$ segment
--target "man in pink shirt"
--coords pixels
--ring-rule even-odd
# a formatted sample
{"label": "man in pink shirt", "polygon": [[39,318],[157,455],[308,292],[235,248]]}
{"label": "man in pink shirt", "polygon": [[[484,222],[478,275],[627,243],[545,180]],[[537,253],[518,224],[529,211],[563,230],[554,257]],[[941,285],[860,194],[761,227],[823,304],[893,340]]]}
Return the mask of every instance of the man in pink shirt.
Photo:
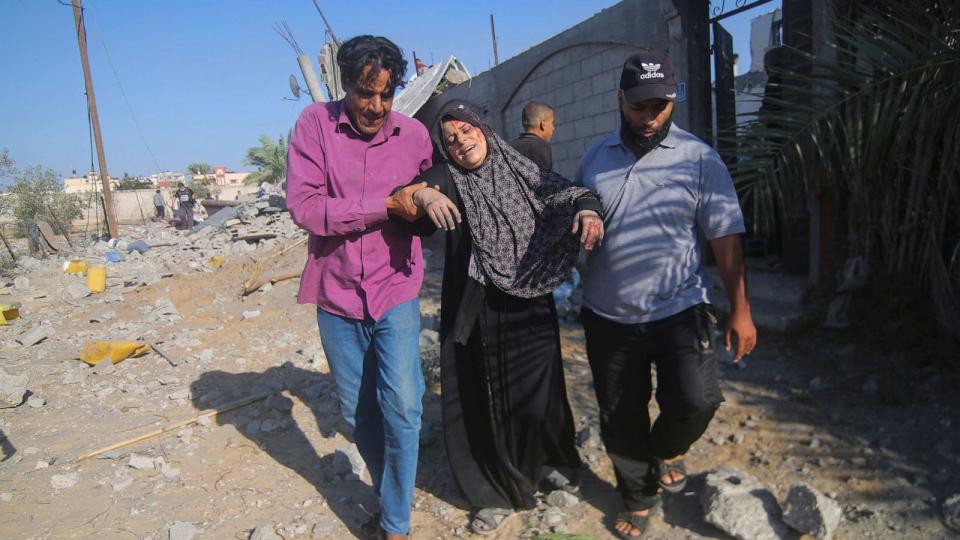
{"label": "man in pink shirt", "polygon": [[354,439],[369,470],[380,501],[380,514],[370,524],[380,538],[405,538],[408,534],[418,452],[424,385],[419,356],[420,316],[418,298],[424,271],[420,239],[412,235],[406,223],[420,217],[408,194],[422,187],[416,184],[393,194],[431,165],[432,146],[426,129],[419,122],[390,111],[395,90],[402,85],[407,62],[398,47],[384,37],[358,36],[342,44],[337,56],[346,95],[342,101],[312,104],[303,111],[292,133],[288,150],[287,205],[295,222],[310,233],[308,258],[301,280],[298,302],[315,304],[322,343],[336,383],[342,414],[354,430]]}

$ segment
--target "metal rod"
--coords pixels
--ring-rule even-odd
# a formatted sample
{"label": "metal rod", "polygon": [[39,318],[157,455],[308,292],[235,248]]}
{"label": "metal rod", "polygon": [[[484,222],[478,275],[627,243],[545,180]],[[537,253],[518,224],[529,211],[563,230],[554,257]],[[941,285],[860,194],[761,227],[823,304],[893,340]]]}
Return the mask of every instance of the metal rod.
{"label": "metal rod", "polygon": [[711,23],[736,15],[744,11],[752,9],[761,5],[769,3],[774,0],[757,0],[757,1],[750,3],[726,13],[721,14],[717,16],[710,18],[709,21]]}
{"label": "metal rod", "polygon": [[114,207],[103,145],[102,137],[92,80],[87,53],[85,26],[83,20],[81,0],[72,0],[78,42],[85,80],[88,105],[93,126],[94,135],[100,171],[108,230],[111,238],[115,238],[119,236],[116,217],[112,212]]}
{"label": "metal rod", "polygon": [[494,65],[498,65],[499,63],[498,55],[497,40],[494,23],[494,18],[493,14],[490,14],[490,23],[492,38],[493,49],[494,59]]}
{"label": "metal rod", "polygon": [[318,3],[317,0],[312,0],[323,21],[326,26],[328,32],[335,43],[340,44],[340,42],[335,35],[330,24],[329,24]]}

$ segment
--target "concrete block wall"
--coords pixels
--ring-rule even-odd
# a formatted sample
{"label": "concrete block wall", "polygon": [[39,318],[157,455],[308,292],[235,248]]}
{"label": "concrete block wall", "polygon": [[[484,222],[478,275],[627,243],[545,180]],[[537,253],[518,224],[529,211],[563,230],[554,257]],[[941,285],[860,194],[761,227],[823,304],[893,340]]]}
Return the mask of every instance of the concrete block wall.
{"label": "concrete block wall", "polygon": [[[619,126],[617,91],[620,72],[626,58],[641,48],[670,49],[679,80],[690,86],[704,83],[703,78],[688,72],[688,47],[681,22],[685,12],[674,9],[673,0],[626,0],[541,43],[429,101],[416,116],[426,124],[431,126],[438,110],[450,100],[464,100],[477,106],[484,119],[499,133],[509,140],[522,133],[521,110],[529,100],[542,101],[555,109],[557,130],[553,141],[554,169],[562,175],[573,178],[580,158],[586,149]],[[687,105],[682,103],[675,108],[674,123],[695,133],[702,127],[691,121]]]}

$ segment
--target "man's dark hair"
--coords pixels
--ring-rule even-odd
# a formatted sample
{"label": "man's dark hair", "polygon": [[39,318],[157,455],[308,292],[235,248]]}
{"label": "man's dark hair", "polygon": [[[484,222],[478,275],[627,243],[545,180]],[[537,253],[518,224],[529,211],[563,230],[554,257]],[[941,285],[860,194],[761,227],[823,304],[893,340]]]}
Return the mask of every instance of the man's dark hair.
{"label": "man's dark hair", "polygon": [[379,36],[363,35],[351,38],[340,46],[337,56],[337,62],[343,79],[350,87],[357,84],[366,66],[371,66],[367,81],[378,76],[381,69],[389,70],[390,74],[389,87],[392,91],[403,86],[407,63],[404,59],[400,48],[387,38]]}
{"label": "man's dark hair", "polygon": [[529,101],[524,107],[522,111],[522,124],[524,129],[526,130],[537,127],[540,121],[545,120],[553,110],[552,108],[542,102],[534,101]]}

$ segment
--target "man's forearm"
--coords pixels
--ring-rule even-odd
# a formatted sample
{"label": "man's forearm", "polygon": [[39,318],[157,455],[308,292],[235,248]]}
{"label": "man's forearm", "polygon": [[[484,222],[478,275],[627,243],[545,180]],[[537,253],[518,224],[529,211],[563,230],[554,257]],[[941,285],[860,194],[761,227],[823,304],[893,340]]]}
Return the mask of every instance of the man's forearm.
{"label": "man's forearm", "polygon": [[749,312],[749,305],[747,294],[744,259],[739,235],[730,235],[709,241],[717,262],[717,269],[723,283],[731,308],[731,312],[745,310]]}

